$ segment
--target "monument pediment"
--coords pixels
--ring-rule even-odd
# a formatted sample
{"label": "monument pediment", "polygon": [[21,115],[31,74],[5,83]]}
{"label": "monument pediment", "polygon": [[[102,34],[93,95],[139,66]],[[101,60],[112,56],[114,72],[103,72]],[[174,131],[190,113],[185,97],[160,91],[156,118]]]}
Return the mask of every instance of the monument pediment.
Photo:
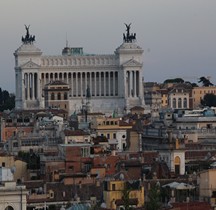
{"label": "monument pediment", "polygon": [[27,68],[35,69],[36,68],[40,68],[40,66],[39,65],[35,63],[30,60],[31,61],[29,61],[26,63],[22,65],[21,66],[22,69]]}
{"label": "monument pediment", "polygon": [[130,60],[124,63],[123,64],[124,67],[129,67],[138,66],[142,66],[142,64],[137,61],[133,59],[130,59]]}

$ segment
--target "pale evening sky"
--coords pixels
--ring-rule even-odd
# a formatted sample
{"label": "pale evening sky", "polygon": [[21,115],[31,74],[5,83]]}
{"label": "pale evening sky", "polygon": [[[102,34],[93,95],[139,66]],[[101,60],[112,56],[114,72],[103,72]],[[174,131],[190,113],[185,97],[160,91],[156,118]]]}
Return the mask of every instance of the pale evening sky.
{"label": "pale evening sky", "polygon": [[137,34],[137,42],[144,50],[144,62],[143,75],[146,82],[151,81],[162,82],[166,79],[179,77],[192,82],[198,82],[197,78],[204,76],[210,76],[213,83],[216,84],[216,26],[215,22],[216,18],[216,0],[5,0],[0,2],[0,26],[1,30],[0,39],[0,87],[11,92],[15,92],[14,65],[14,58],[13,53],[21,44],[21,38],[26,32],[23,24],[30,25],[30,34],[35,35],[36,39],[35,45],[41,49],[44,55],[60,55],[62,50],[65,46],[66,40],[66,33],[70,47],[83,47],[86,53],[107,54],[113,53],[118,46],[122,43],[122,35],[125,31],[125,27],[124,23],[132,23],[130,31]]}

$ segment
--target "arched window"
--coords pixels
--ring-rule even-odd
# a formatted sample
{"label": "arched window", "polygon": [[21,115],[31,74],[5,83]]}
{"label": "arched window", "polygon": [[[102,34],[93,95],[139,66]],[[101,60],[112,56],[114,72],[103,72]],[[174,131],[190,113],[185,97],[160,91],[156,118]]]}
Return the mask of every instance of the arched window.
{"label": "arched window", "polygon": [[187,108],[187,98],[184,98],[183,104],[184,108]]}
{"label": "arched window", "polygon": [[58,93],[57,97],[59,101],[60,99],[61,101],[61,93]]}
{"label": "arched window", "polygon": [[176,108],[176,100],[177,99],[173,98],[173,108]]}
{"label": "arched window", "polygon": [[64,95],[64,100],[67,100],[68,99],[67,92],[65,92]]}
{"label": "arched window", "polygon": [[59,79],[62,80],[62,73],[59,73]]}
{"label": "arched window", "polygon": [[178,98],[178,108],[182,108],[182,99],[180,98]]}
{"label": "arched window", "polygon": [[59,78],[58,77],[58,74],[56,72],[55,74],[55,79]]}
{"label": "arched window", "polygon": [[14,208],[10,206],[8,206],[4,209],[7,210],[14,210]]}
{"label": "arched window", "polygon": [[64,78],[66,81],[67,77],[67,73],[64,73]]}
{"label": "arched window", "polygon": [[175,168],[175,172],[176,174],[180,174],[180,168],[181,160],[179,156],[176,156],[174,160]]}
{"label": "arched window", "polygon": [[51,100],[55,100],[55,94],[53,93],[51,93]]}

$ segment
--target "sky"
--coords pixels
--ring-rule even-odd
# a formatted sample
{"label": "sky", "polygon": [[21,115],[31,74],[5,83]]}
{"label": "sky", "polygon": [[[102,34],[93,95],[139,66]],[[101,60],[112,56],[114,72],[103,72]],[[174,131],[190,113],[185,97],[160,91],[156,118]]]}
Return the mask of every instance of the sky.
{"label": "sky", "polygon": [[83,47],[85,53],[104,54],[110,54],[114,53],[115,49],[122,44],[122,38],[126,28],[124,23],[131,23],[131,32],[136,33],[137,43],[144,50],[143,59],[143,76],[145,82],[157,82],[161,83],[165,80],[180,77],[186,81],[195,82],[202,76],[209,77],[211,82],[216,84],[216,26],[215,22],[216,18],[216,0],[1,0],[0,6],[0,87],[11,92],[15,92],[14,52],[21,44],[21,37],[26,34],[24,25],[30,25],[30,34],[35,36],[36,40],[35,45],[40,48],[44,55],[60,55],[63,48],[66,46],[66,38],[70,47]]}

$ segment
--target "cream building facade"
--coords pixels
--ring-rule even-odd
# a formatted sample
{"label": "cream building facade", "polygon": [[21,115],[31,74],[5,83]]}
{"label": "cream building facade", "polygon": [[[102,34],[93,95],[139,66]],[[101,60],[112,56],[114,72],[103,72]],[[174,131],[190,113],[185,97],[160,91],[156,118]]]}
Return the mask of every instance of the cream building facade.
{"label": "cream building facade", "polygon": [[193,98],[192,105],[194,109],[196,109],[200,107],[201,106],[201,102],[205,95],[208,94],[212,94],[216,95],[216,86],[203,87],[203,86],[201,87],[194,87],[192,91],[192,100]]}
{"label": "cream building facade", "polygon": [[216,174],[216,170],[214,167],[213,169],[209,169],[204,171],[201,171],[198,175],[199,193],[200,199],[207,201],[209,201],[212,196],[213,192],[215,192],[216,190],[216,180],[215,178]]}
{"label": "cream building facade", "polygon": [[178,84],[174,86],[171,91],[170,90],[168,94],[169,100],[169,107],[173,109],[189,109],[189,103],[190,97],[191,87],[185,84]]}
{"label": "cream building facade", "polygon": [[45,100],[44,87],[51,82],[58,80],[63,82],[69,85],[69,114],[80,109],[82,102],[87,96],[90,101],[93,112],[98,111],[106,113],[112,113],[114,109],[119,113],[128,112],[133,106],[145,106],[144,99],[142,82],[143,50],[137,45],[135,35],[130,33],[130,27],[127,25],[127,34],[124,35],[123,43],[115,50],[114,54],[106,55],[100,55],[84,54],[82,48],[73,48],[65,47],[60,56],[53,56],[43,55],[42,51],[34,45],[34,41],[35,37],[30,35],[28,28],[24,38],[22,38],[23,44],[14,52],[15,60],[16,99],[16,109],[32,109],[45,108]]}
{"label": "cream building facade", "polygon": [[133,125],[134,124],[125,122],[120,118],[100,117],[102,118],[97,118],[93,119],[91,123],[92,123],[91,128],[95,130],[97,136],[103,136],[107,138],[108,140],[116,142],[117,146],[116,150],[119,151],[124,151],[127,145],[126,138],[127,140],[127,131],[128,129],[132,129]]}

